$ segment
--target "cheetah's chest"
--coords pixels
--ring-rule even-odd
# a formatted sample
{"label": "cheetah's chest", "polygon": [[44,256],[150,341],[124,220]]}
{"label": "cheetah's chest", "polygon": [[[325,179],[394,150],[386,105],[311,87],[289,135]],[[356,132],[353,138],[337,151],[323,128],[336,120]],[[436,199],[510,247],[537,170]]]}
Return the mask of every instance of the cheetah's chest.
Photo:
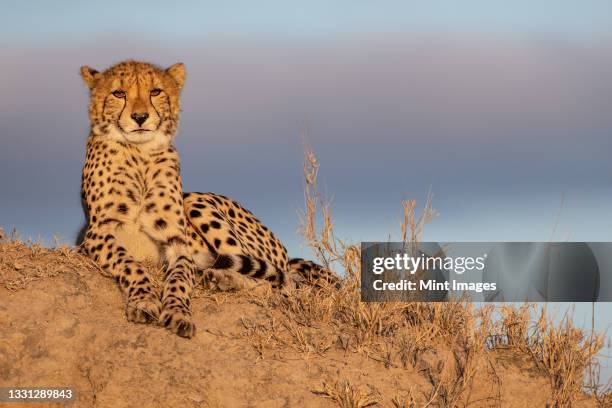
{"label": "cheetah's chest", "polygon": [[118,227],[115,233],[116,239],[119,245],[123,246],[132,257],[139,261],[147,261],[156,264],[160,264],[161,258],[158,245],[148,235],[144,233],[142,227],[143,226],[136,222],[134,223],[125,223]]}
{"label": "cheetah's chest", "polygon": [[[154,155],[141,152],[136,148],[106,143],[105,148],[94,152],[92,164],[85,171],[84,185],[92,213],[91,221],[110,218],[119,221],[114,232],[119,246],[123,247],[137,260],[161,261],[160,244],[166,239],[165,230],[170,230],[170,224],[177,224],[177,218],[182,215],[182,196],[177,156],[172,148]],[[163,230],[157,226],[164,226]]]}
{"label": "cheetah's chest", "polygon": [[123,188],[118,190],[123,193],[118,197],[122,198],[128,209],[126,216],[121,225],[117,227],[115,235],[118,243],[124,247],[136,260],[156,263],[160,263],[159,245],[148,235],[144,231],[146,230],[147,214],[145,201],[147,197],[153,189],[153,183],[149,176],[151,170],[147,161],[140,158],[136,159],[133,155],[123,163]]}

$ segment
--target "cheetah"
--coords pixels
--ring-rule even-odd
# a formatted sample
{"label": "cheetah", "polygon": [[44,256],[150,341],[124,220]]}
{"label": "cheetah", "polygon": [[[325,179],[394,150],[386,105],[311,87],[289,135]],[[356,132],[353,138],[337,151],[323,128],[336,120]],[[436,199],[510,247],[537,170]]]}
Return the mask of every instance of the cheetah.
{"label": "cheetah", "polygon": [[[172,143],[177,132],[181,107],[180,94],[186,78],[185,66],[181,62],[164,69],[149,63],[127,60],[100,72],[87,66],[81,67],[81,75],[90,92],[89,115],[90,127],[82,176],[81,194],[86,220],[81,249],[102,269],[113,277],[124,294],[126,318],[131,322],[160,324],[181,337],[191,338],[195,334],[190,297],[195,285],[206,283],[222,289],[244,288],[259,284],[268,284],[278,289],[326,280],[337,286],[339,280],[332,272],[310,261],[288,258],[286,249],[276,236],[249,211],[232,199],[215,193],[183,193],[178,152]],[[150,261],[164,267],[164,279],[160,290],[156,288],[146,266]]]}

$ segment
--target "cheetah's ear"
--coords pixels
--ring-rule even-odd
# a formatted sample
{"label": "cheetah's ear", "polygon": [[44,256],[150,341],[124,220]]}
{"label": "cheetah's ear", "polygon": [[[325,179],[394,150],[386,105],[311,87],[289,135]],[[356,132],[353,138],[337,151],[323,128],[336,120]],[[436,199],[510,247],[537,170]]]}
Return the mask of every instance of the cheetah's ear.
{"label": "cheetah's ear", "polygon": [[185,67],[183,63],[176,63],[168,68],[165,72],[171,76],[178,86],[179,90],[183,87],[185,80],[186,73],[185,71]]}
{"label": "cheetah's ear", "polygon": [[83,66],[80,68],[80,72],[83,79],[90,89],[92,89],[99,78],[100,77],[100,73],[96,70],[87,66]]}

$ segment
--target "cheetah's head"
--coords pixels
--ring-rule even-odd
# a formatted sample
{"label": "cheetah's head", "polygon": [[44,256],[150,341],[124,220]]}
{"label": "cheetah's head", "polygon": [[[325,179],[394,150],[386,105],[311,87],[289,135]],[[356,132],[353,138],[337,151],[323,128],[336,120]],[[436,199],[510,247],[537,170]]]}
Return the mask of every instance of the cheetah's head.
{"label": "cheetah's head", "polygon": [[154,148],[162,148],[170,144],[176,132],[180,109],[180,94],[185,78],[185,69],[182,63],[175,64],[165,70],[151,64],[129,60],[119,63],[101,73],[87,66],[81,67],[81,75],[88,86],[91,94],[89,114],[93,136],[109,138]]}

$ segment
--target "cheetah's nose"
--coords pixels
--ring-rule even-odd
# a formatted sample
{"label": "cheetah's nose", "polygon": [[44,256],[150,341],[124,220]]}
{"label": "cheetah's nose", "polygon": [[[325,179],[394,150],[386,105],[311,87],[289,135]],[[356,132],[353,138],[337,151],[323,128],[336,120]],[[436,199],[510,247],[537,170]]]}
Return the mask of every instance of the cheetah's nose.
{"label": "cheetah's nose", "polygon": [[149,116],[149,114],[145,112],[146,113],[139,113],[135,112],[131,114],[131,118],[140,126],[146,121]]}

